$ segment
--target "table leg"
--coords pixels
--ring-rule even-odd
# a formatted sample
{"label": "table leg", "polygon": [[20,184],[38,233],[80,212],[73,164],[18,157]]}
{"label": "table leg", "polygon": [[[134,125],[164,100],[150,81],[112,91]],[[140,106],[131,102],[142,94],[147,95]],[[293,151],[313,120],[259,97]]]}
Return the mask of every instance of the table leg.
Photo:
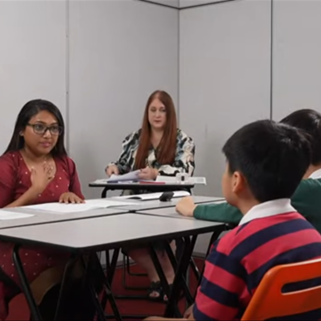
{"label": "table leg", "polygon": [[105,186],[101,194],[101,198],[106,198],[107,196],[108,188],[106,187]]}
{"label": "table leg", "polygon": [[89,292],[92,298],[92,300],[94,304],[97,314],[97,320],[101,321],[105,321],[106,320],[104,312],[98,299],[98,297],[96,291],[94,287],[90,282],[88,285]]}
{"label": "table leg", "polygon": [[[182,282],[181,283],[186,299],[189,305],[193,303],[193,298],[189,290],[186,280],[186,275],[182,275],[181,278]],[[177,260],[174,255],[172,250],[171,249],[169,244],[167,242],[165,245],[165,249],[169,258],[174,269],[174,271],[176,271],[178,265]],[[184,248],[182,248],[181,245],[179,251],[183,252]],[[168,298],[170,295],[171,294],[168,294]],[[184,247],[184,243],[182,241],[183,245]],[[182,257],[180,254],[180,258]],[[178,251],[178,246],[177,249]],[[181,254],[183,253],[178,253]]]}
{"label": "table leg", "polygon": [[[94,265],[92,261],[92,257],[96,254],[90,254],[87,261],[82,255],[81,260],[83,269],[85,274],[84,279],[84,285],[88,290],[89,292],[97,314],[97,318],[95,318],[96,320],[101,321],[106,321],[105,317],[104,312],[100,303],[97,292],[95,286],[94,286],[96,282],[94,280],[98,278],[95,274],[94,269]],[[97,254],[96,256],[96,257],[98,261]]]}
{"label": "table leg", "polygon": [[180,285],[181,285],[184,280],[183,278],[186,274],[193,251],[197,237],[198,236],[193,236],[191,241],[189,237],[184,237],[185,246],[184,247],[184,251],[180,259],[175,275],[172,291],[171,291],[164,315],[166,317],[176,317],[177,306],[181,289]]}
{"label": "table leg", "polygon": [[64,301],[63,302],[64,296],[65,296],[67,291],[66,290],[69,279],[70,281],[69,275],[78,259],[78,256],[74,255],[72,255],[66,264],[64,271],[63,277],[61,283],[58,300],[57,302],[57,306],[54,320],[59,320],[59,313]]}
{"label": "table leg", "polygon": [[105,254],[106,268],[107,271],[110,270],[110,259],[109,250],[105,250]]}
{"label": "table leg", "polygon": [[[105,289],[104,290],[104,295],[109,301],[114,314],[114,318],[118,321],[122,321],[122,318],[117,306],[114,296],[111,290],[111,287],[108,281],[110,281],[106,277],[99,261],[97,255],[93,255],[92,254],[90,263],[91,263],[96,275],[96,271],[100,276],[99,276],[103,281]],[[99,306],[100,306],[102,311],[103,311],[102,306],[99,302]],[[113,257],[113,258],[116,257],[115,250]],[[104,320],[106,319],[104,313]],[[111,274],[114,274],[113,270]],[[116,266],[116,264],[113,265]],[[107,299],[106,302],[107,304]]]}
{"label": "table leg", "polygon": [[29,282],[24,272],[23,266],[20,258],[19,253],[20,244],[15,244],[13,251],[13,261],[19,277],[24,295],[25,295],[27,302],[29,306],[32,317],[32,320],[36,321],[40,321],[42,320],[40,312],[32,294],[32,292],[29,285]]}
{"label": "table leg", "polygon": [[160,280],[162,287],[165,293],[168,295],[169,291],[169,286],[166,278],[161,265],[158,258],[157,254],[152,243],[150,245],[150,255]]}
{"label": "table leg", "polygon": [[[150,244],[150,255],[153,262],[158,275],[160,279],[161,285],[163,289],[163,290],[169,299],[170,301],[170,291],[168,283],[164,273],[161,265],[157,256],[157,254],[153,246],[153,244]],[[175,311],[175,315],[181,317],[181,316],[176,304],[173,308]],[[174,283],[173,285],[173,290],[174,288]]]}
{"label": "table leg", "polygon": [[201,275],[197,266],[196,265],[194,260],[193,259],[192,257],[190,263],[190,264],[192,268],[194,274],[197,280],[199,281],[199,280],[201,276]]}
{"label": "table leg", "polygon": [[[106,274],[105,278],[107,278],[107,281],[110,287],[111,287],[112,282],[116,268],[118,256],[119,256],[120,249],[114,249],[114,250],[112,258],[112,261],[107,263],[106,265],[107,269],[106,270]],[[105,310],[108,298],[106,292],[104,292],[103,295],[101,303],[103,310]],[[108,261],[109,259],[109,254],[108,256]],[[106,255],[106,259],[107,261],[107,257]],[[107,249],[106,252],[108,251]]]}

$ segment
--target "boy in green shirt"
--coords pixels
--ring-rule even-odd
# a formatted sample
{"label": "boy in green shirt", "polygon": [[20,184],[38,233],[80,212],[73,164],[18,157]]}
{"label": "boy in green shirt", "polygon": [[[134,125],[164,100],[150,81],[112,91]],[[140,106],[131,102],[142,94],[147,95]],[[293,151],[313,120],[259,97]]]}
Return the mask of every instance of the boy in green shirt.
{"label": "boy in green shirt", "polygon": [[[307,133],[311,143],[312,155],[312,162],[296,191],[291,199],[292,206],[302,215],[321,233],[321,114],[313,110],[303,109],[292,113],[281,121],[281,122],[298,128]],[[194,216],[196,219],[223,222],[238,225],[243,216],[237,208],[225,202],[221,203],[205,204],[196,206],[191,197],[187,197],[180,200],[176,206],[177,212],[185,216]]]}

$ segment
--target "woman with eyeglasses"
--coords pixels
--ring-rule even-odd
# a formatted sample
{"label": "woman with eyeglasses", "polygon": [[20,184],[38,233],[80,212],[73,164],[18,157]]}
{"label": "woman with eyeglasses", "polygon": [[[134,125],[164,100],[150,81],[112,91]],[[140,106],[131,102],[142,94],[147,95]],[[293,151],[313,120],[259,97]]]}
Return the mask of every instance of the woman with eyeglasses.
{"label": "woman with eyeglasses", "polygon": [[[0,158],[0,208],[7,208],[35,204],[52,202],[77,203],[84,202],[75,164],[67,155],[64,145],[64,133],[65,129],[63,118],[58,108],[51,102],[44,100],[31,100],[23,107],[18,115],[11,140],[5,152]],[[36,248],[25,245],[21,247],[19,253],[36,301],[39,307],[43,320],[53,320],[64,266],[68,259],[68,254],[42,248]],[[0,319],[4,320],[8,313],[8,303],[16,295],[21,292],[20,283],[12,258],[13,244],[8,242],[0,242]],[[80,291],[80,281],[75,283],[72,293],[69,297],[70,301],[63,312],[65,320],[92,320],[94,315],[88,296],[81,304],[76,300],[84,298]],[[74,311],[80,312],[78,317]],[[73,309],[77,303],[77,309]]]}
{"label": "woman with eyeglasses", "polygon": [[58,108],[50,102],[43,100],[34,100],[27,103],[19,113],[11,140],[4,154],[0,159],[1,178],[0,179],[0,207],[14,207],[32,204],[58,201],[63,202],[83,202],[83,198],[74,162],[68,157],[64,145],[64,122],[61,114]]}

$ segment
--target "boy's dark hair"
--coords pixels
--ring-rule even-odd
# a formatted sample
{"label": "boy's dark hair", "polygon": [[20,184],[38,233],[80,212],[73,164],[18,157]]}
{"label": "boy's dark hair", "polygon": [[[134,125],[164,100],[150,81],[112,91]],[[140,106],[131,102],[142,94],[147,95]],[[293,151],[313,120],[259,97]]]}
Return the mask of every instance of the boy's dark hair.
{"label": "boy's dark hair", "polygon": [[288,125],[279,123],[269,120],[261,120],[249,124],[243,127],[236,132],[228,139],[223,148],[223,152],[227,158],[230,174],[238,170],[243,174],[252,193],[259,202],[264,202],[277,199],[286,198],[290,198],[296,189],[310,164],[310,144],[303,133],[300,130]]}
{"label": "boy's dark hair", "polygon": [[320,114],[314,110],[308,109],[302,109],[292,113],[283,119],[282,118],[281,123],[287,124],[295,127],[300,129],[308,134],[308,138],[311,144],[311,164],[316,165],[321,165],[321,114]]}

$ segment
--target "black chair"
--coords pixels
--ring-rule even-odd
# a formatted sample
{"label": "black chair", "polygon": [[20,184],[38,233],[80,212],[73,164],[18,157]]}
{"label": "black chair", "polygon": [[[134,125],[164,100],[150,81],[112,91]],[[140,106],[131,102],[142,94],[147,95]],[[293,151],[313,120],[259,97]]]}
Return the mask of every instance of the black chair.
{"label": "black chair", "polygon": [[144,291],[148,290],[148,287],[140,287],[130,286],[126,284],[126,274],[136,277],[147,277],[147,274],[145,273],[135,273],[131,272],[131,265],[129,256],[123,253],[123,257],[122,280],[122,284],[124,288],[124,289],[131,290],[139,290]]}

